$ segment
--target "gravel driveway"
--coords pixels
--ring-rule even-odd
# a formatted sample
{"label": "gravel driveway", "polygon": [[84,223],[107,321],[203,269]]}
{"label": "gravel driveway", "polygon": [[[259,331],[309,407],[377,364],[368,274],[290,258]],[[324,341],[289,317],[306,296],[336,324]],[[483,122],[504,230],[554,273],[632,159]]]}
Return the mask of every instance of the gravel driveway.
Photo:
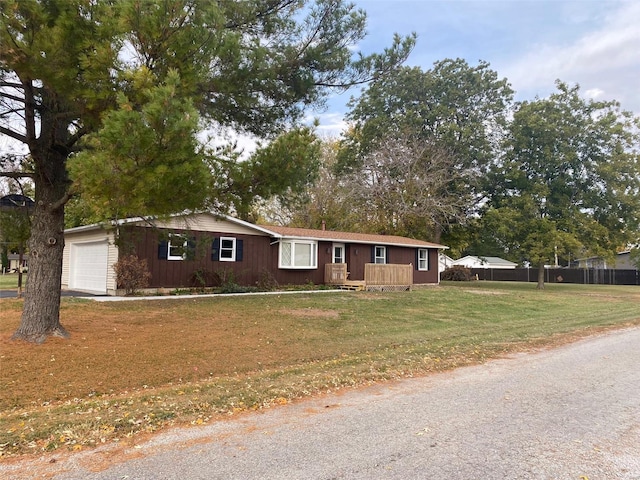
{"label": "gravel driveway", "polygon": [[556,349],[515,356],[428,377],[395,382],[299,402],[205,426],[166,432],[130,449],[85,452],[51,461],[49,456],[27,466],[0,468],[0,478],[8,478],[103,479],[244,479],[444,479],[562,479],[585,480],[640,479],[640,328],[631,328],[594,337]]}

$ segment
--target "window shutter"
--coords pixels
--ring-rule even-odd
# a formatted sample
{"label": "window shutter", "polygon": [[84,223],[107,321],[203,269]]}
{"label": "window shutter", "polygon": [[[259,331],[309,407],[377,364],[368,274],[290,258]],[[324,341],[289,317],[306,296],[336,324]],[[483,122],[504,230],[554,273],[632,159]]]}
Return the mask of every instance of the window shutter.
{"label": "window shutter", "polygon": [[158,250],[158,259],[162,259],[166,260],[168,257],[168,241],[164,240],[159,241]]}
{"label": "window shutter", "polygon": [[241,239],[237,239],[236,242],[236,261],[242,261],[243,259],[243,240]]}
{"label": "window shutter", "polygon": [[417,270],[419,269],[420,255],[420,249],[417,248],[415,251],[415,262],[414,269]]}
{"label": "window shutter", "polygon": [[219,259],[220,242],[220,238],[219,237],[215,237],[213,241],[212,246],[211,260],[214,261],[218,261]]}
{"label": "window shutter", "polygon": [[390,263],[389,255],[390,253],[390,249],[389,247],[385,247],[384,252],[385,250],[385,263],[388,264]]}
{"label": "window shutter", "polygon": [[196,247],[196,241],[195,237],[189,237],[187,240],[186,250],[185,254],[185,258],[188,260],[193,260],[195,259]]}
{"label": "window shutter", "polygon": [[375,257],[376,252],[376,248],[377,247],[373,246],[371,248],[371,263],[375,263],[376,255]]}

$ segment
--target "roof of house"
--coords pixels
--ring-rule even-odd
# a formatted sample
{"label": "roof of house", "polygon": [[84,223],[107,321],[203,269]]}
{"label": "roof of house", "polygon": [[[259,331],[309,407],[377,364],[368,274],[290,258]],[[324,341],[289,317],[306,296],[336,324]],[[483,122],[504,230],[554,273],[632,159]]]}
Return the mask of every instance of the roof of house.
{"label": "roof of house", "polygon": [[0,198],[0,209],[10,209],[24,207],[32,208],[35,204],[33,200],[26,196],[18,194],[9,194]]}
{"label": "roof of house", "polygon": [[262,228],[272,231],[282,237],[317,240],[327,240],[339,242],[350,242],[381,245],[397,245],[415,247],[419,247],[440,248],[444,249],[448,247],[439,244],[393,235],[385,235],[335,231],[329,230],[319,230],[293,227],[273,226],[268,226],[262,225]]}
{"label": "roof of house", "polygon": [[483,257],[475,256],[471,256],[469,255],[454,261],[454,263],[458,264],[463,262],[464,260],[469,259],[474,260],[482,264],[491,265],[516,266],[518,264],[499,257],[487,256],[481,256]]}
{"label": "roof of house", "polygon": [[[383,235],[336,231],[265,225],[257,225],[229,216],[215,214],[211,212],[200,212],[210,215],[244,226],[276,238],[282,238],[316,240],[320,240],[349,243],[358,243],[376,245],[394,245],[399,246],[447,249],[444,245],[393,235]],[[71,233],[136,223],[147,222],[144,218],[139,217],[135,218],[122,219],[115,222],[82,226],[67,229],[64,233]],[[174,217],[180,216],[186,214],[178,214]]]}

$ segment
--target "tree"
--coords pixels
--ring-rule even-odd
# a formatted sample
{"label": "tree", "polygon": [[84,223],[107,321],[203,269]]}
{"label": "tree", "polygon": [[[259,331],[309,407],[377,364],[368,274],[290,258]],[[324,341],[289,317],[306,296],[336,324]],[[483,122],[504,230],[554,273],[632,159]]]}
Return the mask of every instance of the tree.
{"label": "tree", "polygon": [[0,243],[4,251],[16,253],[19,255],[18,261],[19,265],[18,272],[18,297],[22,296],[23,275],[22,264],[27,248],[27,243],[31,233],[31,225],[29,212],[26,206],[6,211],[0,211]]}
{"label": "tree", "polygon": [[318,173],[315,180],[295,202],[289,202],[285,205],[276,202],[267,212],[267,217],[278,221],[283,224],[305,228],[321,229],[323,226],[331,230],[344,231],[367,231],[369,226],[357,208],[354,199],[352,186],[346,176],[336,172],[337,157],[340,146],[340,142],[335,138],[324,138],[320,145]]}
{"label": "tree", "polygon": [[616,102],[598,102],[581,98],[578,85],[572,87],[557,81],[558,91],[547,98],[518,104],[506,138],[504,155],[490,178],[494,186],[482,222],[484,234],[491,237],[509,254],[538,267],[538,288],[544,288],[544,264],[553,262],[556,256],[605,255],[637,239],[640,223],[640,157],[638,153],[640,138],[640,120],[621,110]]}
{"label": "tree", "polygon": [[455,167],[455,158],[444,149],[417,137],[401,135],[393,138],[386,137],[377,142],[377,147],[364,156],[360,169],[346,176],[345,181],[351,194],[350,203],[361,218],[367,218],[374,231],[381,233],[391,233],[420,238],[429,238],[441,229],[443,221],[458,218],[469,202],[469,194],[461,194],[455,191],[455,184],[464,180],[465,171],[458,171]]}
{"label": "tree", "polygon": [[3,202],[0,206],[0,244],[2,256],[2,271],[8,267],[8,252],[17,253],[19,257],[18,260],[18,297],[22,297],[23,275],[23,271],[22,267],[24,256],[27,250],[27,243],[31,233],[31,220],[30,216],[33,208],[33,201],[26,195],[31,193],[30,185],[24,185],[19,182],[13,181],[17,186],[8,190],[12,192],[17,191],[22,192],[18,194],[12,193],[6,196],[2,197]]}
{"label": "tree", "polygon": [[435,63],[433,68],[425,72],[418,68],[404,67],[372,83],[359,99],[352,100],[348,118],[354,126],[344,138],[340,164],[345,170],[358,169],[368,154],[387,142],[406,137],[418,138],[447,155],[454,161],[451,168],[453,182],[449,186],[450,191],[466,196],[470,202],[452,217],[440,219],[433,227],[433,240],[440,241],[440,226],[474,207],[481,192],[480,180],[493,160],[505,125],[505,118],[513,93],[506,79],[499,79],[496,72],[491,70],[488,63],[481,62],[475,67],[460,59],[446,59]]}
{"label": "tree", "polygon": [[302,127],[284,133],[267,145],[258,149],[247,159],[241,159],[236,151],[224,151],[217,155],[210,155],[215,183],[213,197],[219,202],[218,209],[230,207],[239,218],[247,221],[257,216],[256,210],[260,203],[270,200],[275,200],[284,208],[296,201],[314,181],[317,176],[320,162],[320,142],[310,127]]}
{"label": "tree", "polygon": [[[365,35],[366,15],[340,0],[265,0],[208,2],[196,0],[135,1],[131,0],[2,0],[0,10],[0,132],[29,149],[24,170],[2,172],[5,177],[29,176],[35,183],[35,205],[30,243],[30,270],[22,320],[13,338],[41,342],[49,335],[68,336],[59,319],[65,205],[74,194],[81,194],[100,211],[110,215],[164,213],[194,206],[194,197],[186,192],[200,189],[201,151],[193,139],[196,127],[225,126],[262,136],[273,135],[300,119],[306,107],[320,104],[332,89],[341,89],[376,78],[405,60],[415,39],[395,37],[392,47],[379,54],[355,57],[351,49]],[[140,167],[142,182],[128,177]],[[138,189],[126,191],[112,179],[124,182],[123,187]],[[79,181],[74,185],[70,173]]]}

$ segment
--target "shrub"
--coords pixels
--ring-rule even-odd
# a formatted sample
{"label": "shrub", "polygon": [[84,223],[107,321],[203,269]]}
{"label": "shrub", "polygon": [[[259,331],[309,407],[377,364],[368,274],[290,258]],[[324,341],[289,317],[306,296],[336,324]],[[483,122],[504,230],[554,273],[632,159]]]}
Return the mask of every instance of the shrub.
{"label": "shrub", "polygon": [[206,287],[215,286],[219,281],[218,275],[213,272],[205,269],[198,269],[193,272],[191,276],[190,281],[192,287],[197,288],[203,291]]}
{"label": "shrub", "polygon": [[151,277],[151,273],[149,272],[146,259],[141,260],[136,255],[126,255],[119,258],[117,263],[113,267],[116,274],[117,288],[125,290],[125,295],[132,295],[139,289],[146,288],[149,284]]}
{"label": "shrub", "polygon": [[460,265],[455,265],[446,269],[441,275],[441,280],[448,281],[470,281],[475,279],[471,272],[471,269]]}
{"label": "shrub", "polygon": [[273,291],[279,288],[279,284],[272,273],[265,268],[261,273],[260,279],[257,285],[258,289],[262,291]]}

